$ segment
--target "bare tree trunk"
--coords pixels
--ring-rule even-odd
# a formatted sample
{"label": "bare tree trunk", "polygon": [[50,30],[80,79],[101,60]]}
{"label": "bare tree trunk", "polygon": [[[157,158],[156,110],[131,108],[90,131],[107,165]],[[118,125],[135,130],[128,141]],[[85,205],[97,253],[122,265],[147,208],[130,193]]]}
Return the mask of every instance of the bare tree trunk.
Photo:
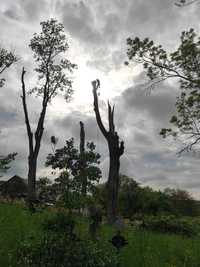
{"label": "bare tree trunk", "polygon": [[117,214],[118,193],[119,187],[119,178],[120,160],[120,156],[122,156],[118,154],[115,148],[113,140],[111,140],[109,144],[109,150],[110,154],[109,171],[107,186],[108,198],[108,220],[111,224],[112,223],[116,220]]}
{"label": "bare tree trunk", "polygon": [[35,191],[36,179],[36,175],[37,161],[31,157],[29,155],[28,168],[28,191],[29,199],[30,197],[33,201],[35,198]]}
{"label": "bare tree trunk", "polygon": [[106,139],[108,144],[109,152],[109,156],[110,160],[109,165],[109,174],[107,184],[107,215],[109,223],[113,223],[116,221],[117,213],[118,192],[119,186],[119,179],[120,159],[121,156],[124,152],[124,143],[123,141],[119,141],[119,137],[116,131],[115,132],[114,117],[114,107],[111,108],[111,107],[108,101],[108,112],[109,130],[107,131],[104,126],[102,122],[99,110],[98,101],[97,90],[100,86],[100,80],[96,80],[92,82],[93,87],[94,105],[94,109],[96,117],[97,123],[102,133]]}
{"label": "bare tree trunk", "polygon": [[87,178],[85,174],[84,175],[85,163],[84,157],[85,147],[85,136],[84,123],[80,121],[80,162],[81,168],[80,172],[81,170],[82,187],[81,192],[82,190],[82,195],[85,196],[87,195]]}
{"label": "bare tree trunk", "polygon": [[81,120],[80,123],[80,153],[84,153],[85,149],[85,135],[84,124]]}

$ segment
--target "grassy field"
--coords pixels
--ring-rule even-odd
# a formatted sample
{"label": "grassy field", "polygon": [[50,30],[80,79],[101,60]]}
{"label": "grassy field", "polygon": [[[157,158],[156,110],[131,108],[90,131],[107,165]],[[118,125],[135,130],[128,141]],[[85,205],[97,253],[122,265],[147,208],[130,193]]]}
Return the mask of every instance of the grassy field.
{"label": "grassy field", "polygon": [[[173,235],[161,234],[137,230],[132,227],[128,226],[124,231],[124,233],[128,241],[128,246],[124,248],[120,255],[121,267],[200,267],[200,238],[189,238]],[[33,215],[19,205],[4,204],[0,204],[0,267],[8,267],[14,252],[19,243],[25,238],[31,236],[38,238],[40,238],[42,231],[41,224],[47,217],[51,216],[51,212],[47,211],[39,212]],[[101,238],[109,242],[109,241],[116,230],[104,224],[100,232]],[[86,234],[87,224],[86,220],[79,220],[78,230],[81,235]]]}

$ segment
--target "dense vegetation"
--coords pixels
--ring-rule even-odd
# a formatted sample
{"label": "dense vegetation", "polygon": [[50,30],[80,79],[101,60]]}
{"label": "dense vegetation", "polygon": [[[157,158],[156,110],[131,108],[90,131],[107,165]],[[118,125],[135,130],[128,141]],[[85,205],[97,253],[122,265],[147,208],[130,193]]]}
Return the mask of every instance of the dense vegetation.
{"label": "dense vegetation", "polygon": [[[128,245],[123,248],[119,256],[121,262],[121,266],[125,267],[140,266],[147,266],[151,267],[160,266],[168,267],[172,266],[183,267],[181,266],[194,267],[200,266],[199,265],[200,258],[199,251],[200,240],[198,236],[193,237],[192,239],[181,235],[169,234],[162,234],[154,232],[137,229],[136,226],[127,223],[126,227],[124,228],[123,233],[128,241]],[[43,228],[47,229],[50,226],[45,226],[44,222],[51,221],[54,216],[55,211],[49,209],[49,210],[39,212],[32,215],[26,209],[20,205],[6,204],[0,204],[0,229],[1,233],[0,240],[0,263],[2,267],[11,265],[12,266],[16,266],[16,262],[19,261],[19,253],[29,252],[28,257],[32,255],[37,255],[39,247],[43,253],[44,251],[44,247],[40,248],[44,241]],[[109,241],[115,233],[115,228],[104,224],[99,231],[99,236],[101,244],[101,248],[98,248],[98,243],[87,241],[88,231],[88,225],[89,221],[87,219],[76,217],[76,223],[75,232],[78,237],[84,239],[87,244],[92,250],[88,251],[87,255],[91,255],[90,253],[97,258],[100,259],[99,250],[105,252],[103,259],[104,259],[108,256],[114,260],[118,257],[114,249]],[[63,241],[58,239],[58,244]],[[78,253],[82,253],[79,248]],[[63,231],[62,227],[58,230]],[[85,265],[89,267],[94,265]],[[42,265],[45,266],[53,266],[51,265]],[[34,247],[34,251],[30,249]],[[65,252],[69,254],[69,250]]]}

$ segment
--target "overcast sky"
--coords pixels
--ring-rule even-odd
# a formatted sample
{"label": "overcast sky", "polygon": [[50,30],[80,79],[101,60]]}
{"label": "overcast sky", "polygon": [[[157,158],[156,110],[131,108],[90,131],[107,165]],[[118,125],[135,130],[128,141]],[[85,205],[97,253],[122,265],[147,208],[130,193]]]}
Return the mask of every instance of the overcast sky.
{"label": "overcast sky", "polygon": [[[27,160],[28,144],[20,96],[21,92],[20,75],[23,66],[27,69],[26,81],[27,89],[34,85],[33,58],[28,45],[34,32],[40,32],[40,22],[50,18],[55,18],[64,24],[70,48],[68,54],[69,59],[78,65],[78,69],[73,74],[75,92],[71,103],[67,103],[60,97],[54,100],[48,109],[40,155],[38,162],[38,177],[45,175],[49,172],[44,166],[45,158],[51,151],[50,136],[55,135],[59,138],[58,147],[63,147],[64,140],[73,136],[79,142],[79,121],[82,120],[85,124],[87,140],[92,140],[96,143],[98,151],[102,154],[101,163],[104,178],[106,179],[108,168],[108,152],[107,145],[97,127],[93,110],[93,105],[91,81],[97,78],[101,79],[100,104],[103,119],[106,123],[106,103],[109,98],[116,106],[115,121],[120,137],[125,143],[125,152],[121,160],[121,173],[131,176],[143,185],[149,185],[156,189],[162,189],[166,187],[174,187],[188,190],[196,197],[200,199],[199,157],[187,154],[178,158],[176,154],[180,145],[171,140],[164,140],[158,135],[161,128],[168,126],[168,121],[174,110],[175,97],[177,93],[176,84],[162,84],[149,95],[142,85],[145,80],[145,76],[140,67],[129,68],[123,64],[126,59],[126,37],[148,37],[161,44],[168,50],[173,50],[178,44],[181,31],[186,30],[192,27],[199,33],[199,25],[200,4],[191,5],[186,8],[179,8],[175,6],[173,0],[89,0],[82,1],[68,0],[0,0],[0,42],[3,47],[13,50],[21,59],[5,73],[6,83],[0,91],[0,154],[7,154],[14,151],[19,153],[10,170],[2,179],[8,178],[15,173],[23,177],[27,177]],[[28,103],[33,129],[41,107],[40,99],[30,96]]]}

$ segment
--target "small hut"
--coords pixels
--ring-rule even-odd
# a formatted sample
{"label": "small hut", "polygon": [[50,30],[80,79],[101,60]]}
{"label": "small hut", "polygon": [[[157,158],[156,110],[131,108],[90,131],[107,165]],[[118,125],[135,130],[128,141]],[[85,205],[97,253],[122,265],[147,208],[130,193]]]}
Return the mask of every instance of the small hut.
{"label": "small hut", "polygon": [[17,199],[25,198],[27,195],[27,189],[28,189],[27,185],[27,181],[24,179],[16,175],[15,175],[7,181],[5,181],[2,183],[0,183],[0,196],[4,198]]}

